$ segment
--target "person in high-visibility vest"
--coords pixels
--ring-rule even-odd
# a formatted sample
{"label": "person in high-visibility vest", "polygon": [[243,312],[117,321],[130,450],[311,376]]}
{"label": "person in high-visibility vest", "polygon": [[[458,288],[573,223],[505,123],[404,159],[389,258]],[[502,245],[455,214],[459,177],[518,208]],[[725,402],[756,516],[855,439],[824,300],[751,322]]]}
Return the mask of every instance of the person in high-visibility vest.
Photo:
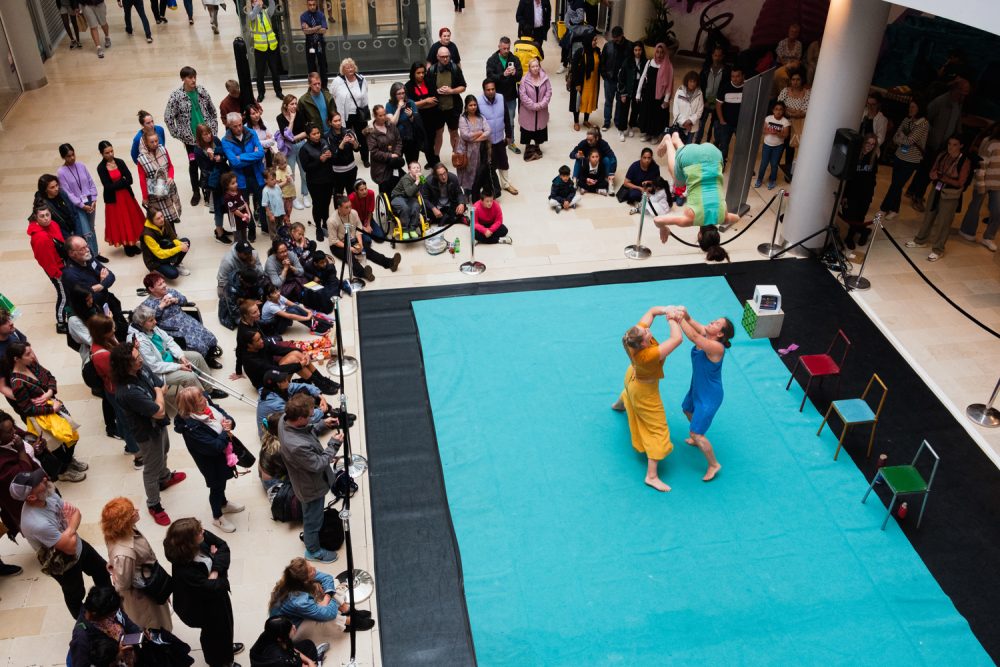
{"label": "person in high-visibility vest", "polygon": [[247,11],[247,26],[252,40],[257,86],[257,103],[261,102],[265,97],[264,76],[270,68],[273,89],[275,94],[279,99],[283,98],[280,76],[282,69],[282,65],[277,36],[273,29],[272,20],[277,8],[276,0],[269,0],[268,5],[265,9],[265,0],[249,0]]}

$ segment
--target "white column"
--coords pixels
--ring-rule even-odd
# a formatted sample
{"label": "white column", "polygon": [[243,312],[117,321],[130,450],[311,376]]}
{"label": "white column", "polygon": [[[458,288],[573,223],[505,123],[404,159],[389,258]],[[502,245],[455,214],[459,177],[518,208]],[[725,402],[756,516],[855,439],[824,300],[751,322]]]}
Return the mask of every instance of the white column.
{"label": "white column", "polygon": [[[790,199],[782,234],[788,243],[794,243],[823,228],[828,224],[838,181],[828,173],[827,166],[836,129],[843,127],[858,129],[888,18],[890,4],[881,0],[831,0],[806,120],[797,154]],[[823,234],[804,244],[811,248],[820,248],[824,239]]]}
{"label": "white column", "polygon": [[641,42],[645,35],[645,30],[648,19],[652,12],[651,3],[647,0],[615,0],[616,3],[621,3],[624,7],[624,17],[621,23],[626,38],[634,42]]}
{"label": "white column", "polygon": [[37,89],[47,84],[46,78],[31,15],[26,2],[1,2],[0,15],[18,77],[25,91]]}

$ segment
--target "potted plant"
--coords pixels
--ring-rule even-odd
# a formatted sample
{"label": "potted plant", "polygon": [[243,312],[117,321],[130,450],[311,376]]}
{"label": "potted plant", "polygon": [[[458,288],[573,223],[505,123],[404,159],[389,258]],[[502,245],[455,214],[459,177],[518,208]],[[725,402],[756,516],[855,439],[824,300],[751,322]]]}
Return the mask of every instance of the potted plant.
{"label": "potted plant", "polygon": [[665,43],[671,53],[676,52],[678,41],[673,29],[674,22],[670,16],[670,9],[667,5],[665,0],[650,0],[653,11],[646,24],[644,40],[643,41],[647,58],[651,59],[654,54],[654,48],[657,43]]}

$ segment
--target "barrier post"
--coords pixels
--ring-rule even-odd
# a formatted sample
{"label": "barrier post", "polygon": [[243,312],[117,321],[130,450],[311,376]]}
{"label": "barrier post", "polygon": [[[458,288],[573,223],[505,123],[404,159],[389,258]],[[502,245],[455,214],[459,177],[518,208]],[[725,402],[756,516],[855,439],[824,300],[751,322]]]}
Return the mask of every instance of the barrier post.
{"label": "barrier post", "polygon": [[843,276],[843,282],[848,289],[867,290],[871,287],[870,281],[862,276],[866,263],[875,239],[882,224],[882,213],[876,213],[872,232],[862,263],[856,276],[850,275]]}
{"label": "barrier post", "polygon": [[760,254],[772,260],[775,251],[783,249],[782,245],[776,243],[777,232],[778,226],[781,221],[783,210],[784,200],[787,195],[785,189],[780,189],[778,195],[779,199],[771,242],[758,245],[757,249]]}
{"label": "barrier post", "polygon": [[640,222],[635,244],[627,246],[624,250],[625,256],[630,259],[641,260],[648,259],[651,255],[651,250],[641,244],[642,233],[647,206],[648,193],[644,192],[640,203]]}
{"label": "barrier post", "polygon": [[483,273],[486,269],[485,264],[475,260],[475,247],[476,243],[475,234],[475,209],[470,207],[468,210],[470,223],[470,260],[462,263],[459,268],[461,272],[468,275],[475,275]]}
{"label": "barrier post", "polygon": [[[326,365],[328,371],[333,372],[334,370],[341,371],[343,376],[347,376],[356,372],[359,368],[359,363],[357,359],[351,356],[344,354],[342,350],[338,350],[337,356],[329,360]],[[339,306],[340,296],[336,295],[331,298],[333,305],[335,326],[340,326],[341,319]],[[337,336],[339,345],[343,336]]]}
{"label": "barrier post", "polygon": [[1000,427],[1000,412],[996,408],[992,407],[997,398],[1000,393],[1000,381],[999,379],[989,399],[986,404],[978,403],[969,405],[966,410],[966,415],[970,420],[979,425],[990,428]]}

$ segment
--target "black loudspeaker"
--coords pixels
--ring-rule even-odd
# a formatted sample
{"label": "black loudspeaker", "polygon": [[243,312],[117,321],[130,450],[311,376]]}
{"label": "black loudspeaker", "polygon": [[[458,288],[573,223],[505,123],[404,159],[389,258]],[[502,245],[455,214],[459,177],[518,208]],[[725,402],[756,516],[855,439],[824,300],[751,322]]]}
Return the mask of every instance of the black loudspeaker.
{"label": "black loudspeaker", "polygon": [[828,165],[828,170],[830,174],[841,180],[849,180],[854,177],[862,144],[862,135],[853,129],[845,128],[839,128],[835,134]]}

